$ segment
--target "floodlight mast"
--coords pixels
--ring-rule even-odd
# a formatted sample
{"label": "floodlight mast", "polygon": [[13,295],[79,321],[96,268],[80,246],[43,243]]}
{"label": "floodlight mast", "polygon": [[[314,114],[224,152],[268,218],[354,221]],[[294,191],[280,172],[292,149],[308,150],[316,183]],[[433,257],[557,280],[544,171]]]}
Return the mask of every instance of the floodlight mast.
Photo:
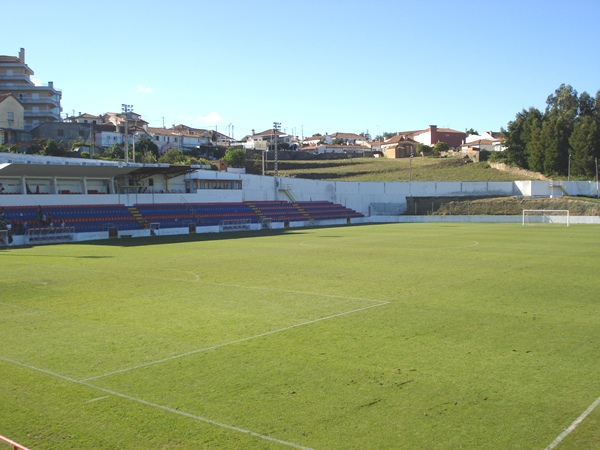
{"label": "floodlight mast", "polygon": [[133,112],[133,105],[123,104],[122,105],[122,112],[125,116],[125,135],[124,144],[125,162],[127,163],[129,162],[128,145],[128,123],[131,117],[131,113]]}
{"label": "floodlight mast", "polygon": [[274,143],[274,191],[275,197],[274,195],[274,200],[278,200],[278,188],[279,184],[278,177],[278,152],[277,137],[277,133],[281,127],[281,123],[277,122],[273,122],[273,138],[272,142]]}

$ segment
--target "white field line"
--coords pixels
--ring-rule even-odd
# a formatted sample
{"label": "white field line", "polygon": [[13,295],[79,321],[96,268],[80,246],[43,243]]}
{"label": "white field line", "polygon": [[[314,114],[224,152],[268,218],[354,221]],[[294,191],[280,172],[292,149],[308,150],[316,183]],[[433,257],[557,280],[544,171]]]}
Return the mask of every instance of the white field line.
{"label": "white field line", "polygon": [[166,362],[196,354],[255,339],[267,336],[300,327],[354,313],[372,308],[389,304],[389,302],[383,302],[376,305],[371,305],[361,308],[332,315],[278,329],[228,342],[193,350],[142,364],[95,376],[79,380],[85,382],[134,370]]}
{"label": "white field line", "polygon": [[246,434],[283,445],[294,448],[304,450],[312,450],[311,448],[258,433],[245,429],[209,419],[204,417],[182,411],[162,405],[154,403],[135,397],[115,391],[97,386],[91,384],[83,381],[79,381],[66,376],[7,358],[0,356],[0,360],[17,365],[67,381],[74,383],[112,395],[148,406],[172,413],[206,423],[234,431]]}
{"label": "white field line", "polygon": [[39,313],[42,311],[33,311],[31,312],[27,312],[19,314],[5,315],[0,316],[0,321],[9,320],[11,320],[18,317],[27,316],[31,316]]}
{"label": "white field line", "polygon": [[11,303],[0,302],[0,305],[17,309],[25,310],[35,312],[39,312],[43,311],[43,310],[27,307],[10,304]]}
{"label": "white field line", "polygon": [[343,299],[346,300],[355,300],[359,301],[372,302],[380,304],[386,304],[391,303],[387,301],[371,299],[359,297],[354,297],[331,294],[326,294],[302,291],[290,290],[275,288],[271,288],[259,286],[240,285],[224,283],[201,281],[201,283],[209,285],[231,287],[243,289],[249,289],[266,291],[296,294],[319,297]]}
{"label": "white field line", "polygon": [[598,397],[577,419],[556,438],[552,443],[547,446],[545,450],[552,450],[578,426],[600,403],[600,397]]}
{"label": "white field line", "polygon": [[0,306],[11,308],[20,312],[16,313],[6,315],[0,314],[0,321],[5,320],[11,320],[14,318],[24,316],[28,316],[44,312],[44,310],[20,306],[7,303],[3,302],[0,302]]}
{"label": "white field line", "polygon": [[[413,250],[427,250],[450,249],[455,249],[468,248],[475,247],[479,245],[478,241],[471,240],[467,240],[457,239],[468,243],[464,245],[454,246],[449,246],[439,245],[431,247],[420,247],[416,246],[410,248]],[[314,240],[307,241],[303,241],[298,244],[301,246],[314,247]]]}

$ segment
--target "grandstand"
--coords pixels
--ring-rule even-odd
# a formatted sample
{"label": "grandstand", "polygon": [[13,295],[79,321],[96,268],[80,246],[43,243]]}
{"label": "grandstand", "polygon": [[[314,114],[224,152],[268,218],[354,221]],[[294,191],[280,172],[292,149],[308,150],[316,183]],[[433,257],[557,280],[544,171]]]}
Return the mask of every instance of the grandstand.
{"label": "grandstand", "polygon": [[[4,188],[0,196],[0,205],[5,209],[6,219],[12,224],[13,246],[36,242],[62,242],[119,237],[137,237],[161,234],[199,233],[308,226],[317,226],[377,222],[431,220],[426,217],[410,217],[406,215],[409,199],[431,196],[438,198],[467,196],[494,197],[556,195],[556,190],[546,182],[540,181],[481,183],[402,182],[394,183],[343,182],[316,180],[286,179],[285,190],[269,176],[248,175],[241,172],[216,172],[193,166],[158,164],[141,164],[71,158],[60,158],[0,153],[0,181]],[[597,195],[596,183],[590,182],[561,182],[561,193],[567,194],[572,191],[580,195]],[[519,222],[522,218],[494,216],[492,220]],[[43,223],[39,215],[40,208],[51,219]],[[381,205],[386,206],[384,215],[372,213],[381,210]],[[469,221],[479,220],[470,216]]]}
{"label": "grandstand", "polygon": [[[244,189],[244,184],[252,184],[255,180],[241,179],[239,174],[223,173],[201,170],[191,166],[174,166],[162,164],[125,164],[117,162],[75,160],[67,158],[54,158],[25,155],[2,154],[0,158],[0,180],[5,188],[0,198],[7,219],[12,225],[13,245],[37,243],[53,243],[117,237],[131,237],[199,232],[237,231],[283,227],[322,224],[333,221],[348,223],[351,218],[361,218],[364,214],[329,200],[291,202],[267,197],[274,194],[271,177],[259,177],[262,185],[254,192]],[[277,192],[283,199],[288,196]]]}

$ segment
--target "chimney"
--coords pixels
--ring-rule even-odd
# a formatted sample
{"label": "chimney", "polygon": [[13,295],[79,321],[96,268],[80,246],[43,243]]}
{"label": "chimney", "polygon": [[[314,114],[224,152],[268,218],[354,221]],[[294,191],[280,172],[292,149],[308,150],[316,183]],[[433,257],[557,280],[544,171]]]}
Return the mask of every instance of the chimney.
{"label": "chimney", "polygon": [[21,63],[25,63],[25,50],[24,48],[20,48],[19,56],[19,60]]}
{"label": "chimney", "polygon": [[252,132],[252,136],[256,135],[255,134],[255,130],[253,129],[250,131]]}
{"label": "chimney", "polygon": [[438,141],[437,132],[437,125],[430,125],[429,127],[430,135],[430,139],[431,145],[435,145]]}

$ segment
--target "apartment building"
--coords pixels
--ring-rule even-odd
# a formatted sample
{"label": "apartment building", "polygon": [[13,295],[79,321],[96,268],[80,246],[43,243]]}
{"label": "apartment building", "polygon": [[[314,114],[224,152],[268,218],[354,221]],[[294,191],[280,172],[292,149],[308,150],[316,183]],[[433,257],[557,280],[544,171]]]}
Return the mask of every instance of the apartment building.
{"label": "apartment building", "polygon": [[34,72],[25,62],[25,50],[21,48],[18,56],[0,56],[0,94],[12,94],[24,107],[24,129],[28,131],[45,122],[61,121],[61,91],[54,88],[53,82],[48,82],[48,86],[38,86],[30,79]]}

